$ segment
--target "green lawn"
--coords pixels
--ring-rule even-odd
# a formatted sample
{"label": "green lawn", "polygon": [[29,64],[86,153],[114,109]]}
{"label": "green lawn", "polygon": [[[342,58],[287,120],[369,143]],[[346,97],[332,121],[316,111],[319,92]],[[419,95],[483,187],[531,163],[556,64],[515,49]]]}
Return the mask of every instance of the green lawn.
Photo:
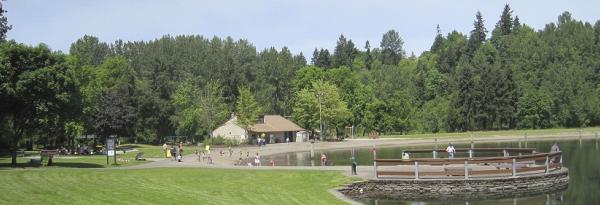
{"label": "green lawn", "polygon": [[[580,128],[554,128],[552,129],[547,129],[525,130],[514,130],[492,131],[476,131],[472,132],[444,133],[440,133],[432,134],[434,133],[419,134],[397,135],[382,135],[378,137],[383,138],[411,138],[415,139],[426,138],[463,138],[470,137],[471,133],[475,137],[503,136],[524,136],[525,132],[529,136],[539,135],[554,134],[562,133],[566,132],[573,133],[578,133]],[[600,127],[590,127],[581,129],[583,135],[588,135],[598,131],[600,136]],[[360,136],[357,138],[366,138],[369,136]]]}
{"label": "green lawn", "polygon": [[138,152],[134,152],[126,153],[126,156],[134,158],[137,153],[140,152],[144,152],[144,157],[147,158],[162,158],[164,157],[164,153],[162,150],[162,146],[155,145],[135,144],[123,144],[118,148],[125,148],[127,147],[138,150]]}
{"label": "green lawn", "polygon": [[345,204],[328,193],[327,189],[340,186],[353,180],[334,171],[242,170],[186,168],[165,168],[130,170],[108,169],[59,169],[42,169],[8,170],[0,171],[0,180],[2,184],[0,188],[0,203],[6,204],[181,204]]}
{"label": "green lawn", "polygon": [[[47,168],[59,168],[63,167],[76,168],[100,168],[107,167],[105,155],[70,155],[68,156],[60,156],[54,158],[54,166]],[[116,166],[131,166],[145,163],[148,161],[135,161],[135,156],[140,152],[144,153],[143,158],[163,158],[164,154],[162,151],[162,146],[155,145],[135,144],[124,144],[118,147],[121,148],[130,148],[138,150],[124,153],[117,156],[120,160]],[[27,157],[19,157],[17,159],[18,167],[36,167],[29,163],[31,158]],[[0,168],[5,167],[10,167],[11,158],[8,154],[4,156],[0,156]],[[34,156],[35,159],[39,159],[39,151],[27,151],[27,156]],[[108,167],[114,166],[114,158],[110,156],[109,161],[110,165]],[[188,150],[192,150],[190,148],[186,147]]]}

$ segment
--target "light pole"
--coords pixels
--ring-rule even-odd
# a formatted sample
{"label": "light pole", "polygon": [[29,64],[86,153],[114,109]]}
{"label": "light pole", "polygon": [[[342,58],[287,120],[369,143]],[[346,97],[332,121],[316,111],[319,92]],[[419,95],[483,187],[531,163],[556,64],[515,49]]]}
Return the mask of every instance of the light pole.
{"label": "light pole", "polygon": [[319,104],[319,115],[320,131],[320,139],[322,142],[323,138],[323,132],[322,117],[322,113],[321,115],[322,110],[322,106],[321,103],[322,105],[321,99],[322,93],[320,92],[318,93],[317,93]]}

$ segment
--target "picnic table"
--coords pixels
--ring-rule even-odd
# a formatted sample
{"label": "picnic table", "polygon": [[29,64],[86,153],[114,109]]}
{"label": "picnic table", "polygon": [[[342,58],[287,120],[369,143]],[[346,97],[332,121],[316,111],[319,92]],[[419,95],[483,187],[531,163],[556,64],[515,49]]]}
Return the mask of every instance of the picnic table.
{"label": "picnic table", "polygon": [[41,150],[40,153],[40,163],[42,166],[45,158],[49,159],[47,161],[46,167],[47,166],[52,166],[53,162],[53,159],[54,155],[58,155],[59,154],[58,150]]}

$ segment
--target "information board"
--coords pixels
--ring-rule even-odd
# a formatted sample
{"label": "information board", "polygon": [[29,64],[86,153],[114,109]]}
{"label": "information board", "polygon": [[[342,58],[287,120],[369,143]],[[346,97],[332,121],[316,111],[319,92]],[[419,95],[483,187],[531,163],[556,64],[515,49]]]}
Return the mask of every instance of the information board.
{"label": "information board", "polygon": [[115,139],[113,138],[108,138],[107,141],[106,145],[107,151],[107,155],[110,156],[114,156],[115,154]]}

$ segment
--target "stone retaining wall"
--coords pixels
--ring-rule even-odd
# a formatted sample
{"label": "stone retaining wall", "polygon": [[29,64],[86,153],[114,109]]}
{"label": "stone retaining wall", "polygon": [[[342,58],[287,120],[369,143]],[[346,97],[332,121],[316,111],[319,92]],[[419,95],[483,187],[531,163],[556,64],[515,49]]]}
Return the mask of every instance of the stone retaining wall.
{"label": "stone retaining wall", "polygon": [[[538,174],[510,177],[463,179],[421,179],[417,180],[411,179],[377,179],[353,183],[338,191],[354,199],[370,198],[385,199],[450,199],[455,198],[468,199],[495,198],[518,197],[552,192],[568,188],[569,177],[567,168],[562,168],[546,174],[542,173]],[[361,188],[364,191],[360,193]]]}

